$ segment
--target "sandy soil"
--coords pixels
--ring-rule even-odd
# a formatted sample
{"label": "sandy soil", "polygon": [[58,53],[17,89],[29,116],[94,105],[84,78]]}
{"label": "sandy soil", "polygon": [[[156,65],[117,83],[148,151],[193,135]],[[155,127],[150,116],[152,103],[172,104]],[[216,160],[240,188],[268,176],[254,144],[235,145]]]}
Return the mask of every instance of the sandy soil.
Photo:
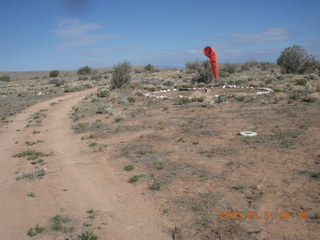
{"label": "sandy soil", "polygon": [[[0,165],[0,210],[1,214],[0,223],[0,231],[1,239],[30,239],[26,234],[28,230],[38,224],[46,229],[40,236],[36,236],[32,239],[65,239],[66,234],[49,231],[50,219],[57,215],[69,216],[75,227],[75,233],[83,231],[82,223],[88,220],[86,211],[94,210],[95,216],[90,224],[98,227],[97,234],[102,239],[172,239],[169,234],[163,228],[164,224],[159,217],[159,212],[147,202],[143,196],[123,180],[119,170],[111,168],[106,160],[109,155],[105,153],[89,154],[84,150],[85,145],[78,137],[73,134],[70,125],[69,113],[74,105],[95,89],[70,94],[38,104],[13,117],[13,122],[1,129],[0,141],[1,145],[0,154],[1,158]],[[12,158],[13,155],[29,148],[24,142],[42,140],[32,148],[51,155],[45,158],[44,166],[46,173],[42,180],[31,181],[15,180],[15,175],[32,171],[34,167],[24,158]],[[34,134],[34,128],[25,128],[31,115],[42,109],[48,109],[47,116],[42,122],[42,126],[36,129],[41,133]],[[27,197],[28,192],[34,192],[35,198]],[[53,106],[52,102],[59,102]]]}

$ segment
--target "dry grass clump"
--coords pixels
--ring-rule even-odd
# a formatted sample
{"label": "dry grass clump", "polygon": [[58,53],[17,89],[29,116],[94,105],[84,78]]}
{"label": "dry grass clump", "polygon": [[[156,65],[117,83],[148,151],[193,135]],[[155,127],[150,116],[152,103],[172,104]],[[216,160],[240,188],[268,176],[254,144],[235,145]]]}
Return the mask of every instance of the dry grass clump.
{"label": "dry grass clump", "polygon": [[318,92],[314,92],[309,95],[310,102],[315,103],[319,103],[320,101],[320,93]]}

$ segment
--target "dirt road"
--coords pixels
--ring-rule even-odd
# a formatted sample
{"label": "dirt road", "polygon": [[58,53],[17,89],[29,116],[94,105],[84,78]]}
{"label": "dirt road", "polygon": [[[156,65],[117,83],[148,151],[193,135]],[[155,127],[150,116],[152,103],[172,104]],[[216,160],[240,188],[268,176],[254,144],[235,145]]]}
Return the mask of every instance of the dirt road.
{"label": "dirt road", "polygon": [[[130,239],[172,239],[170,235],[164,228],[164,224],[159,213],[144,198],[142,194],[124,180],[121,175],[122,169],[115,169],[108,165],[108,152],[98,153],[90,153],[86,144],[71,129],[70,113],[73,107],[87,95],[95,90],[86,91],[73,93],[35,105],[16,115],[8,125],[3,127],[0,132],[0,214],[0,239],[31,239],[27,235],[28,230],[38,225],[45,228],[43,232],[36,235],[32,239],[66,239],[68,235],[76,236],[87,230],[93,231],[101,239],[125,240]],[[50,155],[43,157],[44,163],[32,165],[25,157],[13,157],[14,154],[21,153],[29,149]],[[51,230],[52,218],[58,215],[65,216],[69,225],[73,228],[65,233]],[[43,167],[46,173],[43,178],[30,181],[24,179],[16,180],[17,176],[34,171],[35,166]],[[40,112],[45,114],[40,125],[27,127],[31,117]]]}

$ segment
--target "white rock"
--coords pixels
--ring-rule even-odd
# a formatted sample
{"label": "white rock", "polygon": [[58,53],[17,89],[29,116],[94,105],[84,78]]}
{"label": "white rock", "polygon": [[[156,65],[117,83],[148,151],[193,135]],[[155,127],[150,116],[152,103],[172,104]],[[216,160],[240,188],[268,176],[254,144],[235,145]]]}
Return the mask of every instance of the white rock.
{"label": "white rock", "polygon": [[258,92],[255,94],[259,95],[266,94],[270,92]]}
{"label": "white rock", "polygon": [[257,133],[255,132],[247,131],[243,131],[245,132],[240,132],[241,137],[242,136],[249,137],[257,136]]}

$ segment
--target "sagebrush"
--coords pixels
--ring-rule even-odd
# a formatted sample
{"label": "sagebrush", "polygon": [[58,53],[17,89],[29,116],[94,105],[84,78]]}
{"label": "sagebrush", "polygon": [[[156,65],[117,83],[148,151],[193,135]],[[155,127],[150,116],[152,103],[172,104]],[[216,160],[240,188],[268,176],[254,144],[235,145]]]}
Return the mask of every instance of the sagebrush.
{"label": "sagebrush", "polygon": [[277,64],[281,67],[283,73],[293,73],[302,74],[308,72],[312,72],[317,67],[318,63],[315,59],[315,56],[313,55],[308,54],[308,52],[300,46],[296,45],[293,46],[285,49],[283,50],[277,60]]}
{"label": "sagebrush", "polygon": [[131,81],[131,78],[130,73],[132,69],[132,68],[129,62],[125,62],[121,63],[117,64],[119,65],[114,66],[114,70],[112,75],[111,84],[111,88],[114,89],[119,88],[123,88],[129,85]]}

